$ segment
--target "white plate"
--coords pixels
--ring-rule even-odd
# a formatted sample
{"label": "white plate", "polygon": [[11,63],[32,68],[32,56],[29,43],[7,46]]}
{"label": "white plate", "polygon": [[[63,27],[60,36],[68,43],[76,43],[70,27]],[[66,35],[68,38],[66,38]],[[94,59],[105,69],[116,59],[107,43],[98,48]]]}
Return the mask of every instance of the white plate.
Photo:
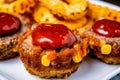
{"label": "white plate", "polygon": [[[106,64],[98,60],[90,58],[91,57],[88,57],[84,59],[82,63],[79,67],[78,71],[77,71],[70,76],[67,80],[107,80],[111,77],[118,73],[119,71],[120,73],[120,65],[112,65]],[[0,80],[43,80],[43,79],[39,78],[36,76],[32,75],[27,72],[19,58],[15,58],[13,59],[2,61],[0,61]],[[91,2],[98,4],[100,4],[104,6],[107,6],[114,9],[120,10],[120,7],[112,5],[108,3],[103,2],[98,0],[91,0]],[[47,80],[45,78],[44,80]],[[5,73],[2,73],[3,72]]]}

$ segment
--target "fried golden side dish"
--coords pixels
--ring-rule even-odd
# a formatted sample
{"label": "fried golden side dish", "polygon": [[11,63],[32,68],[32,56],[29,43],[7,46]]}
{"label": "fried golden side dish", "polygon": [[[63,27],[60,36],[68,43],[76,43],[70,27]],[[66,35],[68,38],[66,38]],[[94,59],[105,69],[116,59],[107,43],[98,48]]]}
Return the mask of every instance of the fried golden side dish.
{"label": "fried golden side dish", "polygon": [[120,22],[120,11],[114,10],[110,8],[101,6],[102,5],[93,4],[89,2],[88,5],[88,11],[87,15],[92,19],[106,18],[107,19],[116,21]]}
{"label": "fried golden side dish", "polygon": [[22,14],[26,12],[31,12],[31,8],[34,7],[37,1],[38,0],[0,0],[0,12],[4,12],[9,13],[15,15]]}
{"label": "fried golden side dish", "polygon": [[85,16],[85,15],[87,11],[86,12],[87,6],[87,1],[85,0],[39,0],[40,2],[41,3],[47,7],[51,12],[51,13],[60,17],[64,17],[62,18],[70,20],[69,19],[75,20],[79,19],[84,16]]}
{"label": "fried golden side dish", "polygon": [[59,17],[51,13],[49,9],[44,5],[40,3],[34,8],[33,16],[34,20],[38,23],[57,23],[66,25],[69,29],[74,30],[79,27],[81,27],[86,24],[87,20],[85,16],[84,18],[83,15],[80,19],[76,20],[72,20],[68,19],[70,20],[65,20],[64,17]]}

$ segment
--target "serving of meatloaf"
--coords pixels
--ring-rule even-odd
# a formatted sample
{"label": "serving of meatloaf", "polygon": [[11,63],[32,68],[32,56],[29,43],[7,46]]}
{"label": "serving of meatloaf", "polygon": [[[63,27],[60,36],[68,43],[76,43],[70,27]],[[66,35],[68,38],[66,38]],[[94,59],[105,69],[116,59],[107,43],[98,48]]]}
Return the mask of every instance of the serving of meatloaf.
{"label": "serving of meatloaf", "polygon": [[[24,65],[28,71],[29,72],[38,76],[42,78],[67,78],[74,72],[78,69],[79,65],[84,57],[87,55],[88,51],[87,46],[87,42],[88,42],[87,38],[84,39],[82,45],[79,44],[81,43],[75,42],[75,44],[73,46],[69,47],[64,47],[60,49],[52,49],[48,50],[43,48],[39,46],[34,45],[32,42],[32,36],[33,30],[31,30],[28,32],[23,36],[19,38],[18,43],[19,41],[18,45],[18,49],[20,54],[20,58],[24,64]],[[43,65],[42,60],[43,56],[48,56],[48,57],[50,60],[50,65],[47,65],[48,61],[49,60],[45,60],[44,64]],[[75,55],[78,54],[78,55],[73,61],[73,56]]]}
{"label": "serving of meatloaf", "polygon": [[[92,26],[92,23],[93,25],[95,21],[90,20],[87,25],[83,28],[77,30],[78,32],[78,39],[80,39],[79,36],[87,36],[89,39],[89,45],[88,43],[90,50],[90,54],[94,55],[95,57],[105,62],[105,63],[114,64],[120,64],[120,37],[110,37],[102,36],[94,32],[91,26]],[[82,29],[82,34],[81,32]]]}
{"label": "serving of meatloaf", "polygon": [[31,25],[28,20],[27,22],[24,17],[23,19],[23,17],[19,15],[20,16],[18,16],[21,22],[21,26],[19,30],[15,33],[11,35],[5,36],[1,36],[0,39],[0,60],[6,59],[14,57],[18,55],[18,52],[16,48],[17,43],[16,42],[18,38],[19,37],[24,34],[24,33],[30,29]]}

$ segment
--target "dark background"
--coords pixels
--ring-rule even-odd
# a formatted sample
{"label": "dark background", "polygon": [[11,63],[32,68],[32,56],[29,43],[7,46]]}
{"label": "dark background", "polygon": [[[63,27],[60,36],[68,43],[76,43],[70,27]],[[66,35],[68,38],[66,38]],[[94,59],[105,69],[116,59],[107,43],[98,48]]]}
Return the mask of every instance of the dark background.
{"label": "dark background", "polygon": [[119,6],[120,6],[120,0],[101,0],[104,1],[115,4]]}

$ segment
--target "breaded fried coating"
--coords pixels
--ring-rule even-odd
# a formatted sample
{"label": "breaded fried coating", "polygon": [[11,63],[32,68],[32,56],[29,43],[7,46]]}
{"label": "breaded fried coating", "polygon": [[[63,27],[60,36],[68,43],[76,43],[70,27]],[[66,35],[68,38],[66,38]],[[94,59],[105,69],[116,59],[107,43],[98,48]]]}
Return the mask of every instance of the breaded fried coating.
{"label": "breaded fried coating", "polygon": [[82,17],[86,15],[87,9],[87,1],[85,0],[39,0],[40,2],[41,3],[47,7],[51,12],[51,13],[60,17],[63,17],[65,19],[70,20],[68,19],[75,20],[80,19]]}
{"label": "breaded fried coating", "polygon": [[105,18],[111,20],[117,21],[120,22],[120,11],[111,9],[107,7],[104,7],[100,5],[93,4],[89,2],[88,5],[88,11],[87,15],[91,18],[94,19]]}
{"label": "breaded fried coating", "polygon": [[78,20],[65,20],[62,18],[57,17],[51,13],[49,9],[44,6],[43,4],[40,4],[36,6],[33,13],[33,17],[36,22],[41,23],[58,23],[63,24],[67,26],[68,26],[69,29],[74,30],[79,27],[81,27],[86,24],[87,20],[86,17],[82,17]]}
{"label": "breaded fried coating", "polygon": [[31,12],[31,9],[34,5],[35,7],[35,5],[37,1],[38,0],[0,0],[0,12],[6,12],[14,15],[26,13],[24,12]]}

